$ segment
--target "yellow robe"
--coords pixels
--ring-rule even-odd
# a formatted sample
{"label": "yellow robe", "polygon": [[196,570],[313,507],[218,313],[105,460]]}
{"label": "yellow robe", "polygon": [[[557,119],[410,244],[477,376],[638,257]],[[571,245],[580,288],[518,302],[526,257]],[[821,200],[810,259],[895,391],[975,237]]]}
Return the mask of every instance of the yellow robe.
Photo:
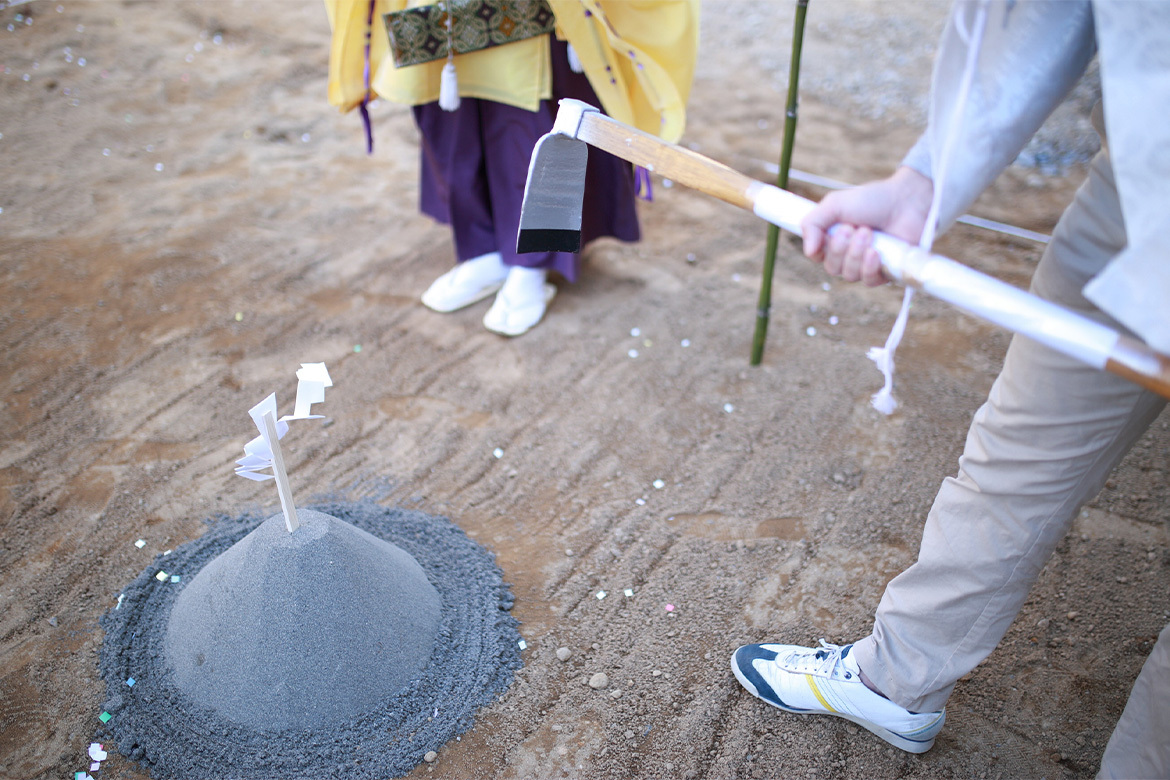
{"label": "yellow robe", "polygon": [[[556,34],[573,45],[588,78],[607,115],[675,143],[685,128],[685,107],[692,83],[698,46],[699,0],[547,0],[556,17]],[[552,95],[548,35],[454,57],[461,96],[485,99],[532,110]],[[437,101],[443,60],[400,68],[394,67],[382,14],[428,3],[417,0],[376,0],[370,45],[371,85],[370,96],[413,105]],[[364,78],[365,48],[369,0],[325,0],[333,33],[330,56],[329,101],[344,111],[352,110],[367,97]]]}

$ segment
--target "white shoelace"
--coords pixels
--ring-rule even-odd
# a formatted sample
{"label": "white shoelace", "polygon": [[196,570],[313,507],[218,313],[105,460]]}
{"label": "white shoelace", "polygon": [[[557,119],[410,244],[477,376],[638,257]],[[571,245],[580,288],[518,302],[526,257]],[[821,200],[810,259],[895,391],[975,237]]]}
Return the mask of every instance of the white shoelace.
{"label": "white shoelace", "polygon": [[[812,673],[822,677],[831,678],[838,665],[843,661],[842,655],[845,648],[838,645],[827,643],[822,637],[819,641],[820,647],[793,652],[788,658],[797,666],[803,668],[811,668]],[[848,673],[851,679],[853,673]]]}

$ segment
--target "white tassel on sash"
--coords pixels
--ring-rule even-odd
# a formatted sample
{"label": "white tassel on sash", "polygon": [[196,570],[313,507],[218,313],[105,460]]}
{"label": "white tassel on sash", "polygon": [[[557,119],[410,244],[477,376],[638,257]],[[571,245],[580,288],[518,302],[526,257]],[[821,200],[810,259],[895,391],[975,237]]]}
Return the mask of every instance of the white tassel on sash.
{"label": "white tassel on sash", "polygon": [[453,112],[460,107],[460,98],[456,70],[453,60],[449,59],[443,68],[441,76],[439,102],[440,108],[446,111]]}
{"label": "white tassel on sash", "polygon": [[568,45],[567,52],[569,64],[572,71],[579,74],[584,72],[583,66],[575,49],[571,43]]}

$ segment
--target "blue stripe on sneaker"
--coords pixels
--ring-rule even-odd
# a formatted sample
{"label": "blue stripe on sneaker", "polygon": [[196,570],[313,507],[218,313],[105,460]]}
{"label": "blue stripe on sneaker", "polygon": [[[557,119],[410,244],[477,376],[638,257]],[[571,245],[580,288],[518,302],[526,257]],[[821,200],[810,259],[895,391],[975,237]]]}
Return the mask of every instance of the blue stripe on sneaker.
{"label": "blue stripe on sneaker", "polygon": [[744,645],[737,650],[734,657],[736,665],[740,673],[751,685],[755,694],[759,697],[771,701],[777,700],[775,693],[754,667],[753,661],[760,658],[769,661],[775,660],[777,653],[765,649],[760,645]]}
{"label": "blue stripe on sneaker", "polygon": [[753,662],[758,659],[773,661],[778,653],[766,649],[761,645],[745,645],[737,650],[734,657],[737,668],[754,690],[756,696],[772,704],[793,712],[806,712],[807,710],[790,706],[782,700],[763,678],[756,669]]}
{"label": "blue stripe on sneaker", "polygon": [[[928,724],[914,731],[902,733],[899,735],[911,741],[920,742],[925,742],[932,741],[941,729],[943,723],[941,723],[945,718],[945,710],[939,712],[939,716]],[[918,736],[928,734],[925,738],[919,739]]]}

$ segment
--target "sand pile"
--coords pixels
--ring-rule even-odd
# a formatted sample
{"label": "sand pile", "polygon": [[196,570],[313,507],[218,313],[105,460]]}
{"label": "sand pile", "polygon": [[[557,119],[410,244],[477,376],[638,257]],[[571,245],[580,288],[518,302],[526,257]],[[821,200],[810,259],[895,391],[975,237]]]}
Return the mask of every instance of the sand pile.
{"label": "sand pile", "polygon": [[235,722],[258,729],[311,728],[359,714],[419,676],[429,659],[440,620],[440,597],[417,562],[401,548],[330,516],[313,510],[301,510],[299,529],[289,534],[281,514],[272,517],[204,567],[176,599],[169,618],[164,647],[178,687],[198,703]]}
{"label": "sand pile", "polygon": [[107,738],[124,756],[145,763],[156,776],[183,778],[382,778],[404,774],[471,724],[476,710],[505,690],[520,662],[516,622],[508,613],[512,599],[491,556],[446,519],[365,502],[331,504],[300,511],[302,527],[289,535],[279,514],[260,524],[258,517],[218,518],[204,536],[158,559],[126,588],[119,606],[105,614],[101,669],[109,692]]}

